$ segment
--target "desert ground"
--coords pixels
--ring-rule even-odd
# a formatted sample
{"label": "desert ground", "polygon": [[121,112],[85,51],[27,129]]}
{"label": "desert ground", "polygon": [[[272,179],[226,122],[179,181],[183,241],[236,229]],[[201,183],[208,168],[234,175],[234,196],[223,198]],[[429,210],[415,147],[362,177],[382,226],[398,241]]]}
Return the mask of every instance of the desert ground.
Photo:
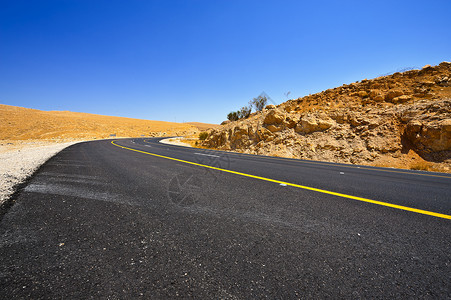
{"label": "desert ground", "polygon": [[146,136],[150,137],[167,136],[196,135],[199,131],[219,126],[214,124],[198,123],[177,123],[98,115],[65,111],[44,111],[0,104],[0,205],[14,192],[16,186],[24,181],[41,165],[51,157],[63,149],[78,142],[109,138],[138,137]]}
{"label": "desert ground", "polygon": [[[0,105],[0,114],[1,118],[0,129],[0,140],[62,140],[69,139],[86,140],[106,138],[113,136],[118,137],[157,136],[183,135],[192,133],[198,130],[196,126],[186,123],[177,123],[136,119],[120,117],[115,117],[83,113],[64,111],[42,111],[38,110],[5,105]],[[209,127],[205,124],[201,124],[202,128]]]}

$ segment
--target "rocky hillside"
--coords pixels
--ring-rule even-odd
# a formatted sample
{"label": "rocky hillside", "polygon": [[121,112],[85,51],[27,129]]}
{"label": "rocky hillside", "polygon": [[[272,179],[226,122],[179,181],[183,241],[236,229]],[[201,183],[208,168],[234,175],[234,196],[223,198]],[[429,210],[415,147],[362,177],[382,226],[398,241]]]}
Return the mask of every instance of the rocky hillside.
{"label": "rocky hillside", "polygon": [[368,80],[364,80],[286,102],[278,106],[269,105],[263,111],[252,114],[248,119],[231,122],[219,128],[211,130],[202,145],[206,147],[256,154],[336,162],[435,170],[449,172],[451,168],[451,63],[444,62],[434,67],[426,66],[419,70],[413,70]]}

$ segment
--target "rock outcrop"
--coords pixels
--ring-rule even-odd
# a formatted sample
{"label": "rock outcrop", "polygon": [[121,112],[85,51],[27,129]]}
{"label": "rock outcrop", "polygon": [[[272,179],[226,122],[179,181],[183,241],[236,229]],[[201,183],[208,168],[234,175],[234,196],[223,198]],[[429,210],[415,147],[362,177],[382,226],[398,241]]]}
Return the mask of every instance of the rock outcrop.
{"label": "rock outcrop", "polygon": [[420,70],[414,70],[350,84],[316,94],[289,101],[277,106],[270,105],[246,119],[228,123],[219,128],[211,130],[202,145],[206,147],[256,154],[337,162],[407,167],[415,168],[414,164],[424,162],[441,171],[451,171],[451,63],[444,62],[435,67],[427,66]]}

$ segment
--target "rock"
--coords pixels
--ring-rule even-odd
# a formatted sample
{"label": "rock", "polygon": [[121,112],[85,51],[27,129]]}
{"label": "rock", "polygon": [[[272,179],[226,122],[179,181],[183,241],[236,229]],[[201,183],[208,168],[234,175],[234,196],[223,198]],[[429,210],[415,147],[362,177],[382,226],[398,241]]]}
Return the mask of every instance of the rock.
{"label": "rock", "polygon": [[368,95],[369,95],[370,98],[373,99],[377,96],[380,95],[380,92],[376,90],[371,90]]}
{"label": "rock", "polygon": [[433,98],[434,94],[430,93],[417,93],[412,96],[419,98],[428,99],[429,99]]}
{"label": "rock", "polygon": [[404,95],[403,91],[399,90],[390,90],[385,96],[385,100],[390,102],[393,99],[400,96]]}
{"label": "rock", "polygon": [[426,65],[419,71],[419,75],[421,75],[430,74],[434,72],[434,68],[430,65]]}
{"label": "rock", "polygon": [[436,82],[436,84],[443,87],[447,87],[451,85],[450,81],[448,76],[443,76],[445,77],[437,78],[435,82]]}
{"label": "rock", "polygon": [[267,128],[270,132],[275,133],[273,132],[278,132],[282,130],[282,127],[281,126],[269,125],[268,124]]}
{"label": "rock", "polygon": [[280,124],[284,122],[285,120],[285,115],[281,112],[279,110],[273,109],[266,115],[264,120],[263,123],[264,124]]}
{"label": "rock", "polygon": [[423,125],[420,120],[412,120],[407,124],[407,128],[406,129],[409,133],[416,134],[421,131],[421,129]]}
{"label": "rock", "polygon": [[337,123],[341,124],[345,123],[346,119],[347,119],[347,115],[343,113],[335,112],[331,112],[330,114],[330,118],[331,118],[337,122]]}
{"label": "rock", "polygon": [[367,147],[369,150],[376,151],[382,153],[395,152],[402,149],[402,146],[399,138],[394,135],[390,135],[392,136],[376,136],[367,141]]}
{"label": "rock", "polygon": [[[430,153],[444,151],[451,151],[451,118],[438,121],[432,121],[427,124],[423,124],[417,120],[413,120],[408,123],[406,129],[406,134],[411,143],[415,145],[418,150],[424,153]],[[451,152],[449,155],[451,156]]]}
{"label": "rock", "polygon": [[276,107],[276,106],[271,104],[269,105],[268,105],[264,108],[267,110],[275,109]]}
{"label": "rock", "polygon": [[293,116],[289,116],[288,118],[287,116],[284,123],[286,127],[292,129],[290,128],[295,128],[298,122],[299,122],[299,118]]}
{"label": "rock", "polygon": [[247,126],[242,126],[244,127],[238,126],[236,126],[233,130],[233,136],[235,139],[239,139],[243,136],[248,134],[248,130]]}
{"label": "rock", "polygon": [[410,95],[401,95],[403,96],[396,97],[391,100],[392,103],[402,103],[410,101],[412,98],[412,96]]}
{"label": "rock", "polygon": [[263,127],[262,127],[257,130],[257,135],[260,141],[264,141],[269,139],[272,135],[271,131]]}
{"label": "rock", "polygon": [[378,95],[374,97],[373,100],[377,102],[381,102],[385,100],[385,99],[383,95]]}
{"label": "rock", "polygon": [[318,125],[315,120],[309,119],[302,119],[299,124],[298,123],[295,129],[296,132],[306,134],[313,132],[318,126]]}
{"label": "rock", "polygon": [[379,82],[375,82],[371,83],[371,88],[375,89],[379,89],[383,87],[383,84]]}
{"label": "rock", "polygon": [[369,96],[367,92],[365,91],[359,91],[358,94],[359,97],[364,98],[368,97]]}
{"label": "rock", "polygon": [[448,132],[449,124],[429,124],[423,127],[420,134],[417,138],[416,142],[421,144],[427,152],[431,152],[446,151],[446,150],[451,151],[451,131]]}
{"label": "rock", "polygon": [[451,119],[446,119],[444,120],[440,123],[440,124],[443,129],[444,132],[451,132]]}
{"label": "rock", "polygon": [[349,123],[350,124],[355,127],[369,124],[370,122],[365,116],[361,115],[357,115],[353,113],[350,113],[347,118],[347,119]]}
{"label": "rock", "polygon": [[312,117],[306,117],[302,119],[301,119],[300,123],[298,123],[295,129],[296,132],[299,133],[303,134],[307,134],[318,131],[323,131],[328,129],[334,124],[330,121],[326,120],[316,119]]}
{"label": "rock", "polygon": [[421,86],[426,87],[431,87],[435,85],[435,82],[431,81],[424,81],[420,83]]}
{"label": "rock", "polygon": [[324,131],[332,127],[333,126],[333,122],[332,122],[328,120],[322,120],[322,119],[317,121],[319,128],[322,131]]}
{"label": "rock", "polygon": [[227,121],[223,121],[220,125],[226,125],[231,123],[231,121],[229,120],[225,120]]}

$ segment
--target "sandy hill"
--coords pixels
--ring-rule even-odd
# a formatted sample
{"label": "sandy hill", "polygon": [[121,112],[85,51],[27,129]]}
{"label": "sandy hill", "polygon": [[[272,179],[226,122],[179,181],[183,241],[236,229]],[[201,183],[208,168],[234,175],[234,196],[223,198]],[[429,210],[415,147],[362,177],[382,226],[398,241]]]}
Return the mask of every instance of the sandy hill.
{"label": "sandy hill", "polygon": [[195,126],[188,124],[146,120],[81,113],[77,113],[65,111],[43,111],[0,104],[0,140],[13,140],[44,139],[49,140],[56,139],[60,140],[75,139],[84,139],[107,138],[114,134],[118,137],[129,137],[152,136],[186,135],[196,133],[198,130]]}
{"label": "sandy hill", "polygon": [[210,129],[218,128],[221,126],[217,124],[202,123],[200,122],[187,122],[183,124],[187,124],[192,125],[194,126],[200,130],[200,131],[204,131]]}
{"label": "sandy hill", "polygon": [[249,118],[229,123],[217,129],[209,130],[209,134],[202,144],[206,147],[249,153],[326,161],[444,171],[450,172],[451,168],[451,63],[444,62],[434,67],[426,66],[419,70],[413,70],[349,84],[319,93],[288,101],[278,106],[269,105],[263,111],[252,114]]}

